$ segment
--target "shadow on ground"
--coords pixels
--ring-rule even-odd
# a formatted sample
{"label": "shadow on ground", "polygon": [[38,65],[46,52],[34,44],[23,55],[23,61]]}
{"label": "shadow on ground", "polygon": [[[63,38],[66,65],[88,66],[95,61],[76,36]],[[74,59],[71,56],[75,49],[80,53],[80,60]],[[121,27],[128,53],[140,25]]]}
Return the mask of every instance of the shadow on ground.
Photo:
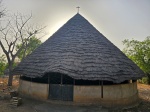
{"label": "shadow on ground", "polygon": [[55,104],[44,103],[44,104],[39,105],[35,106],[35,110],[38,112],[108,112],[108,110],[103,108],[100,106],[83,106],[69,105]]}

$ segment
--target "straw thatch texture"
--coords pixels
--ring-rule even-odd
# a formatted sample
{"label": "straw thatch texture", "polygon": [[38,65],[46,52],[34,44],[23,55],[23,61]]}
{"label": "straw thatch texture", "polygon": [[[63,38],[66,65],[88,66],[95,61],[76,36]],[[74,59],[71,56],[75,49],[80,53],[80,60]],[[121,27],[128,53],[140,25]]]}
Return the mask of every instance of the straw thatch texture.
{"label": "straw thatch texture", "polygon": [[25,75],[25,76],[34,78],[35,77],[42,77],[45,73],[52,72],[57,72],[66,74],[71,77],[75,79],[94,80],[105,80],[112,81],[116,83],[117,83],[121,82],[125,80],[136,79],[140,78],[143,76],[143,72],[129,59],[114,45],[105,37],[98,31],[83,17],[79,14],[77,14],[72,18],[45,42],[40,46],[30,55],[25,59],[19,65],[14,71],[15,73],[19,73]]}

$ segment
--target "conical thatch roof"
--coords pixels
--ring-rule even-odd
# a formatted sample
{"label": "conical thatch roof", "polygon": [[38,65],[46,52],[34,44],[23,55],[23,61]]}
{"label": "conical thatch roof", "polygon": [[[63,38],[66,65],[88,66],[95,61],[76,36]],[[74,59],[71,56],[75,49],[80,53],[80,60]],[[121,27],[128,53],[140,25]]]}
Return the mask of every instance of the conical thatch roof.
{"label": "conical thatch roof", "polygon": [[40,46],[30,55],[25,59],[19,65],[14,71],[15,73],[19,73],[24,75],[25,76],[34,78],[35,77],[42,77],[45,73],[52,72],[57,72],[65,74],[75,79],[92,80],[103,80],[112,81],[116,83],[123,82],[121,81],[133,79],[134,80],[142,77],[143,76],[143,72],[129,59],[114,45],[105,37],[98,31],[83,17],[79,14],[77,14],[73,17],[63,26],[55,33],[45,42]]}

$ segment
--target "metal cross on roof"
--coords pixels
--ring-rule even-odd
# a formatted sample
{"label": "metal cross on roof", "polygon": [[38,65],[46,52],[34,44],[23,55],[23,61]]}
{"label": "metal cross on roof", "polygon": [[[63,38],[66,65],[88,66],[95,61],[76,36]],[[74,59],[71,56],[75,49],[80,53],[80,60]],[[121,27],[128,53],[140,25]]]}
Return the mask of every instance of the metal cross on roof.
{"label": "metal cross on roof", "polygon": [[79,8],[81,7],[77,6],[79,7],[76,7],[78,10],[77,14],[78,12],[79,14]]}

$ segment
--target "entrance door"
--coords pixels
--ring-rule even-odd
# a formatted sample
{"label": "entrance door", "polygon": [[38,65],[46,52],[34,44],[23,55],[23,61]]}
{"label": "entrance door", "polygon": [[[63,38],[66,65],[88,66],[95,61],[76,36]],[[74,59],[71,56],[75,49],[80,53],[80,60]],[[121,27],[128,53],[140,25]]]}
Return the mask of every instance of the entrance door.
{"label": "entrance door", "polygon": [[73,101],[73,85],[68,85],[54,84],[50,84],[49,93],[49,98],[55,100],[72,101]]}
{"label": "entrance door", "polygon": [[71,85],[63,85],[61,86],[62,88],[62,100],[67,101],[73,101],[73,86]]}
{"label": "entrance door", "polygon": [[61,85],[59,84],[50,84],[49,93],[49,98],[55,100],[61,100],[62,99],[61,94]]}

